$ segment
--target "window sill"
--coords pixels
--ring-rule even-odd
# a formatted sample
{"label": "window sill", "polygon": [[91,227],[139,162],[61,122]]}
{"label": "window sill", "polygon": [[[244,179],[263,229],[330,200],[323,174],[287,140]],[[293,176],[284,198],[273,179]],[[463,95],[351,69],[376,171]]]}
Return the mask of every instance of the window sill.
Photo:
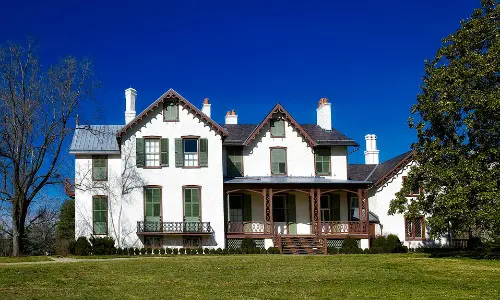
{"label": "window sill", "polygon": [[101,234],[95,233],[91,234],[94,236],[99,236],[104,237],[108,235],[107,233]]}
{"label": "window sill", "polygon": [[405,238],[405,241],[422,241],[426,239],[423,238]]}
{"label": "window sill", "polygon": [[162,120],[165,122],[179,122],[179,120]]}
{"label": "window sill", "polygon": [[314,175],[319,176],[331,176],[331,173],[317,173]]}
{"label": "window sill", "polygon": [[275,136],[271,135],[271,138],[286,138],[286,136]]}
{"label": "window sill", "polygon": [[101,182],[108,181],[108,178],[102,179],[96,179],[92,178],[92,181]]}
{"label": "window sill", "polygon": [[202,167],[200,166],[185,166],[181,168],[185,169],[197,169]]}
{"label": "window sill", "polygon": [[143,169],[160,169],[163,167],[161,166],[144,166]]}

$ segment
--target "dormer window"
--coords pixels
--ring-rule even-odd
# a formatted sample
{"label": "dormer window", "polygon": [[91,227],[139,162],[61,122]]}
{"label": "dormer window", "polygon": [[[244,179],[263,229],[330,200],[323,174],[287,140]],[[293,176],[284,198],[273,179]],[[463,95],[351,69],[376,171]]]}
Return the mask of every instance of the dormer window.
{"label": "dormer window", "polygon": [[175,122],[179,121],[179,106],[177,102],[166,102],[168,103],[164,103],[164,109],[163,113],[164,121],[167,122]]}
{"label": "dormer window", "polygon": [[275,137],[273,138],[280,137],[285,137],[285,124],[284,120],[280,119],[273,119],[275,120],[271,120],[271,137]]}

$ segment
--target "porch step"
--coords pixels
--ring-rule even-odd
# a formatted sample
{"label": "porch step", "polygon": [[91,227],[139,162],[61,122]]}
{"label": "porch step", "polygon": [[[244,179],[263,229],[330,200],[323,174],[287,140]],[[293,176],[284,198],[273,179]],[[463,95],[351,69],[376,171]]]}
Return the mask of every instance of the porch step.
{"label": "porch step", "polygon": [[324,240],[318,237],[300,236],[281,236],[281,245],[281,249],[283,254],[325,254]]}

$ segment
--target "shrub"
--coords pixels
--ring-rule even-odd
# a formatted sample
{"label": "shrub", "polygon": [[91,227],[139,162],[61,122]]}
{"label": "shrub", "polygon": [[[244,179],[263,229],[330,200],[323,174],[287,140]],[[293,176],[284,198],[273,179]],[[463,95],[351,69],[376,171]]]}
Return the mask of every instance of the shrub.
{"label": "shrub", "polygon": [[166,254],[171,255],[173,252],[172,248],[166,248],[165,250]]}
{"label": "shrub", "polygon": [[204,249],[201,247],[200,246],[197,250],[197,254],[202,255],[204,253]]}
{"label": "shrub", "polygon": [[173,254],[175,255],[179,254],[179,249],[178,248],[174,248],[173,250]]}
{"label": "shrub", "polygon": [[141,248],[140,251],[141,255],[145,255],[147,250],[145,249],[147,248]]}
{"label": "shrub", "polygon": [[186,249],[184,248],[180,248],[179,250],[179,254],[184,255],[186,253]]}
{"label": "shrub", "polygon": [[92,245],[92,254],[95,255],[105,255],[114,254],[115,249],[114,246],[115,242],[113,238],[109,237],[97,237],[93,236],[90,238],[90,242]]}
{"label": "shrub", "polygon": [[387,236],[386,243],[386,252],[389,253],[404,253],[404,251],[402,243],[397,235],[391,234]]}
{"label": "shrub", "polygon": [[339,253],[348,254],[356,254],[363,253],[363,249],[359,248],[356,240],[348,236],[343,240],[342,246],[339,250]]}
{"label": "shrub", "polygon": [[76,240],[71,240],[69,243],[68,249],[70,254],[74,254],[73,255],[75,254]]}
{"label": "shrub", "polygon": [[90,255],[91,251],[92,251],[92,247],[90,243],[86,237],[80,237],[76,240],[75,247],[75,254],[77,255],[86,256]]}
{"label": "shrub", "polygon": [[208,255],[209,253],[210,255],[210,249],[209,248],[205,248],[204,250],[204,254]]}
{"label": "shrub", "polygon": [[235,250],[235,254],[242,254],[242,249],[240,248],[236,248]]}
{"label": "shrub", "polygon": [[153,249],[151,247],[147,247],[146,250],[146,252],[148,255],[153,253]]}
{"label": "shrub", "polygon": [[280,249],[277,247],[269,247],[267,251],[269,255],[270,254],[280,254]]}
{"label": "shrub", "polygon": [[229,252],[227,248],[225,248],[222,250],[222,254],[225,255],[229,254]]}
{"label": "shrub", "polygon": [[209,253],[213,255],[216,254],[216,250],[212,248],[211,248],[209,252]]}
{"label": "shrub", "polygon": [[163,248],[160,248],[160,254],[163,255],[164,255],[166,251],[165,252],[165,248],[161,247]]}
{"label": "shrub", "polygon": [[135,255],[139,255],[140,253],[140,249],[139,248],[135,248],[134,251]]}
{"label": "shrub", "polygon": [[132,255],[131,256],[135,254],[134,248],[130,247],[128,250],[128,255]]}
{"label": "shrub", "polygon": [[216,254],[221,255],[222,255],[223,251],[221,248],[219,248],[216,250]]}
{"label": "shrub", "polygon": [[230,248],[228,252],[230,253],[228,254],[234,255],[236,253],[235,249],[231,248]]}
{"label": "shrub", "polygon": [[157,255],[158,255],[160,250],[157,248],[156,247],[153,251],[154,254]]}
{"label": "shrub", "polygon": [[122,253],[122,248],[117,248],[116,254],[118,255],[122,255],[123,251]]}
{"label": "shrub", "polygon": [[262,248],[258,249],[260,254],[267,254],[267,250],[265,248]]}
{"label": "shrub", "polygon": [[338,254],[338,248],[334,247],[328,247],[327,249],[327,253],[331,255],[334,254]]}
{"label": "shrub", "polygon": [[387,238],[384,236],[379,236],[371,240],[371,243],[370,248],[375,249],[375,248],[379,250],[376,251],[383,251],[379,253],[383,253],[387,251]]}
{"label": "shrub", "polygon": [[244,238],[242,241],[241,245],[241,249],[254,249],[256,248],[256,244],[254,240],[255,239],[248,238]]}

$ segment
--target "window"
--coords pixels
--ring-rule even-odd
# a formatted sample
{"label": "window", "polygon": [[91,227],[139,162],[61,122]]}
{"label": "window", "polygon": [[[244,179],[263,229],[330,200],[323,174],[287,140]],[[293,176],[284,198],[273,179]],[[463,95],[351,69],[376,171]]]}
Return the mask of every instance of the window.
{"label": "window", "polygon": [[286,175],[287,173],[286,158],[286,148],[271,148],[271,174],[274,175]]}
{"label": "window", "polygon": [[230,177],[236,177],[243,176],[243,149],[241,148],[234,147],[230,147],[226,149],[227,153],[227,176]]}
{"label": "window", "polygon": [[406,240],[422,240],[426,237],[425,236],[424,217],[423,216],[413,219],[406,219],[405,217],[405,236]]}
{"label": "window", "polygon": [[146,167],[159,167],[160,165],[160,139],[145,139],[145,157]]}
{"label": "window", "polygon": [[243,220],[243,199],[241,195],[230,195],[229,198],[229,208],[230,206],[229,215],[229,221],[242,222]]}
{"label": "window", "polygon": [[320,199],[320,203],[321,221],[340,221],[340,195],[336,194],[332,194],[334,195],[321,195]]}
{"label": "window", "polygon": [[359,198],[356,196],[351,196],[349,199],[349,216],[348,220],[351,221],[359,221]]}
{"label": "window", "polygon": [[103,155],[93,155],[92,158],[92,176],[93,180],[98,181],[103,181],[107,180],[107,156]]}
{"label": "window", "polygon": [[319,175],[329,175],[331,174],[330,169],[330,160],[331,158],[330,149],[326,148],[320,148],[315,150],[315,154],[316,174]]}
{"label": "window", "polygon": [[184,222],[200,222],[201,218],[200,217],[200,196],[201,192],[199,187],[189,187],[184,189]]}
{"label": "window", "polygon": [[198,139],[185,139],[183,140],[184,160],[184,166],[187,167],[195,167],[199,166],[198,154]]}
{"label": "window", "polygon": [[145,198],[145,232],[155,232],[160,231],[161,227],[161,189],[158,187],[146,187],[144,191],[145,195],[144,200]]}
{"label": "window", "polygon": [[155,248],[162,247],[163,245],[161,236],[145,236],[144,239],[144,246],[147,247]]}
{"label": "window", "polygon": [[[421,190],[419,186],[417,185],[411,187],[410,194],[407,196],[416,196],[420,195]],[[406,182],[407,178],[407,176],[403,176],[402,179],[404,184]]]}
{"label": "window", "polygon": [[179,111],[179,107],[178,103],[174,102],[164,103],[164,121],[170,122],[179,120],[179,116],[178,111]]}
{"label": "window", "polygon": [[93,234],[98,235],[107,235],[107,196],[94,196],[93,199]]}
{"label": "window", "polygon": [[285,137],[285,124],[284,120],[280,120],[282,119],[278,120],[271,120],[271,137]]}

